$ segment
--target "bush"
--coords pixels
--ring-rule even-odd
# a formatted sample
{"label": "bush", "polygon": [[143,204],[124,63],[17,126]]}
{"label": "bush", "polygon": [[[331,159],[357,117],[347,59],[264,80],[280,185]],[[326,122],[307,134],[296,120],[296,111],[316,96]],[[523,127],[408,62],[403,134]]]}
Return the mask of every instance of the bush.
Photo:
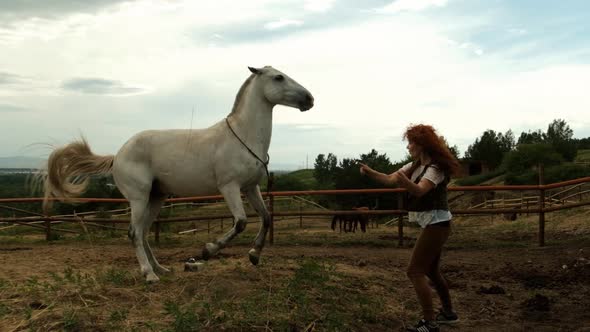
{"label": "bush", "polygon": [[296,177],[287,175],[276,176],[274,183],[273,190],[278,191],[295,191],[308,190],[304,182]]}
{"label": "bush", "polygon": [[478,185],[485,181],[489,180],[505,173],[505,171],[503,168],[499,168],[495,170],[487,173],[464,177],[456,180],[455,184],[459,186],[471,186]]}
{"label": "bush", "polygon": [[521,144],[517,146],[515,150],[508,153],[503,161],[503,168],[507,170],[508,175],[522,174],[527,172],[532,168],[540,164],[544,164],[546,167],[550,166],[557,165],[563,162],[563,158],[550,144],[540,143],[535,144]]}
{"label": "bush", "polygon": [[[544,175],[544,183],[546,184],[560,182],[590,176],[590,167],[586,165],[566,164],[554,166],[545,168]],[[506,175],[505,183],[509,185],[523,185],[538,184],[538,170],[530,170],[519,174],[511,173]]]}

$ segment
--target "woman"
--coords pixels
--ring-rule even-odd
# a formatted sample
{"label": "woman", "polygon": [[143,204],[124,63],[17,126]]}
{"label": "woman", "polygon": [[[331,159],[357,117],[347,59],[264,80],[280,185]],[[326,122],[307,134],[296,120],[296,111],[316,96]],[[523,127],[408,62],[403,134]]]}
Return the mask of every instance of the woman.
{"label": "woman", "polygon": [[[407,149],[413,161],[405,165],[399,170],[391,174],[385,174],[374,170],[365,164],[361,164],[360,173],[386,185],[397,185],[408,190],[408,201],[407,208],[410,222],[417,222],[423,228],[415,244],[407,271],[407,275],[413,285],[423,312],[423,318],[413,327],[407,330],[422,332],[439,331],[438,324],[452,324],[458,322],[458,318],[453,309],[447,283],[441,273],[439,267],[442,248],[450,233],[451,214],[448,207],[447,194],[447,185],[451,176],[458,170],[459,164],[457,160],[449,150],[443,138],[438,136],[434,128],[428,125],[413,125],[408,128],[404,134],[404,140],[408,141]],[[434,284],[442,305],[440,312],[436,315],[433,308],[432,297],[428,279]]]}

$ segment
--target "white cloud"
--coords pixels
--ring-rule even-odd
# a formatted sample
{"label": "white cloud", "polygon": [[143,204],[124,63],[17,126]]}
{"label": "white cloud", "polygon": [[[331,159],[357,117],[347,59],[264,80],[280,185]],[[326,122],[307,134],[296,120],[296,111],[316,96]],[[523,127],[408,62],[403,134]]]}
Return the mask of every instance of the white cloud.
{"label": "white cloud", "polygon": [[147,93],[151,90],[149,88],[117,81],[100,78],[73,78],[75,79],[70,79],[62,83],[61,88],[64,90],[78,92],[84,94],[89,94],[111,96],[132,96]]}
{"label": "white cloud", "polygon": [[518,28],[512,27],[513,28],[508,28],[507,31],[510,34],[520,36],[528,34],[528,32],[526,29],[522,28]]}
{"label": "white cloud", "polygon": [[309,11],[316,12],[324,12],[332,8],[337,0],[305,0],[304,5],[304,9]]}
{"label": "white cloud", "polygon": [[[584,64],[566,65],[571,57],[557,53],[537,53],[541,60],[527,59],[525,68],[515,58],[534,49],[534,39],[499,50],[492,50],[470,33],[483,23],[494,24],[488,16],[441,22],[417,18],[411,15],[388,16],[363,14],[362,22],[301,30],[283,35],[280,27],[294,27],[308,21],[299,2],[274,0],[200,2],[188,1],[164,2],[151,0],[134,2],[92,15],[72,15],[59,20],[41,20],[16,26],[4,34],[10,42],[3,44],[0,56],[0,93],[4,107],[0,129],[16,141],[29,143],[43,141],[50,137],[62,144],[84,131],[96,152],[113,153],[131,135],[143,129],[168,128],[188,128],[195,108],[193,128],[208,126],[229,113],[236,92],[249,73],[246,66],[273,65],[305,86],[315,95],[316,107],[305,113],[283,107],[276,107],[271,160],[282,163],[333,151],[341,158],[357,156],[373,147],[397,160],[404,156],[405,148],[399,137],[409,123],[430,122],[453,143],[463,150],[486,129],[519,133],[520,128],[545,128],[552,119],[560,118],[577,125],[590,122],[585,115],[590,107],[590,98],[583,87],[590,86],[590,67]],[[411,8],[405,0],[398,0],[396,10],[416,10],[445,6],[447,1],[416,1]],[[91,78],[109,81],[76,81],[79,93],[65,93],[59,89],[63,82],[76,78]],[[255,38],[239,34],[244,26],[254,33],[273,34],[273,39]],[[147,85],[151,93],[119,98],[106,97],[128,92],[142,92]],[[12,155],[12,142],[0,142],[0,155]],[[263,28],[269,23],[278,23],[272,33]],[[299,18],[275,21],[277,17]],[[507,24],[497,24],[500,31]]]}
{"label": "white cloud", "polygon": [[447,6],[448,0],[395,0],[394,2],[380,9],[379,12],[386,13],[395,13],[405,11],[420,11],[428,9],[435,7],[442,7]]}
{"label": "white cloud", "polygon": [[283,19],[281,18],[280,20],[276,21],[269,22],[264,25],[265,29],[272,30],[276,30],[287,27],[292,26],[300,26],[304,24],[304,22],[299,20]]}
{"label": "white cloud", "polygon": [[468,42],[464,42],[459,45],[459,48],[464,49],[470,50],[470,51],[479,56],[483,55],[484,51],[478,46],[472,43]]}

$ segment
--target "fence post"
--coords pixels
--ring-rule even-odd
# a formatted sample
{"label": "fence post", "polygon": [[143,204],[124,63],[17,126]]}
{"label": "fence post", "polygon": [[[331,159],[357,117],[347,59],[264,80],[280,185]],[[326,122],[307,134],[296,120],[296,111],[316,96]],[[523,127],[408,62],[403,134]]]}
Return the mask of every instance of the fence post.
{"label": "fence post", "polygon": [[302,203],[303,202],[299,201],[299,205],[300,221],[300,228],[303,228],[303,217],[301,213],[302,211]]}
{"label": "fence post", "polygon": [[[403,247],[403,214],[400,213],[398,217],[398,245],[399,247]],[[397,198],[398,203],[397,201],[398,210],[402,210],[404,208],[403,199],[403,193],[398,193]]]}
{"label": "fence post", "polygon": [[272,194],[274,179],[274,172],[270,172],[268,181],[267,186],[267,191],[269,195],[269,213],[270,217],[269,238],[269,243],[270,245],[274,244],[274,198]]}
{"label": "fence post", "polygon": [[51,241],[51,222],[50,220],[46,220],[45,222],[46,226],[46,241]]}
{"label": "fence post", "polygon": [[[545,214],[544,210],[545,204],[545,190],[542,188],[540,188],[539,216],[539,229],[538,240],[541,247],[545,245]],[[539,184],[540,186],[544,185],[544,165],[540,163],[538,167],[539,177]]]}

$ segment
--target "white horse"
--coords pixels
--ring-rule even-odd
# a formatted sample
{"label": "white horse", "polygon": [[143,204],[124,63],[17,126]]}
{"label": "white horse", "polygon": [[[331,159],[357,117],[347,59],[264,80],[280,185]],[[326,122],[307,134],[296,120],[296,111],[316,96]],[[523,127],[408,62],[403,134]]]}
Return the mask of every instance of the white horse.
{"label": "white horse", "polygon": [[270,221],[258,184],[265,173],[269,146],[271,140],[273,107],[278,104],[293,107],[305,111],[313,107],[314,99],[308,90],[286,75],[269,66],[262,68],[249,68],[252,73],[242,86],[237,94],[231,113],[223,120],[206,129],[151,130],[140,132],[127,141],[120,149],[116,155],[100,156],[93,154],[84,138],[54,150],[50,155],[44,185],[45,192],[44,209],[49,210],[51,196],[69,200],[81,194],[87,186],[88,175],[112,173],[116,185],[129,202],[131,210],[131,220],[128,235],[134,246],[142,273],[148,282],[159,281],[158,275],[170,271],[158,263],[147,241],[148,232],[164,201],[169,195],[188,196],[222,194],[234,218],[234,227],[213,243],[206,243],[201,255],[206,260],[215,255],[245,228],[247,218],[241,197],[241,191],[262,219],[261,226],[249,255],[252,264],[258,264]]}

